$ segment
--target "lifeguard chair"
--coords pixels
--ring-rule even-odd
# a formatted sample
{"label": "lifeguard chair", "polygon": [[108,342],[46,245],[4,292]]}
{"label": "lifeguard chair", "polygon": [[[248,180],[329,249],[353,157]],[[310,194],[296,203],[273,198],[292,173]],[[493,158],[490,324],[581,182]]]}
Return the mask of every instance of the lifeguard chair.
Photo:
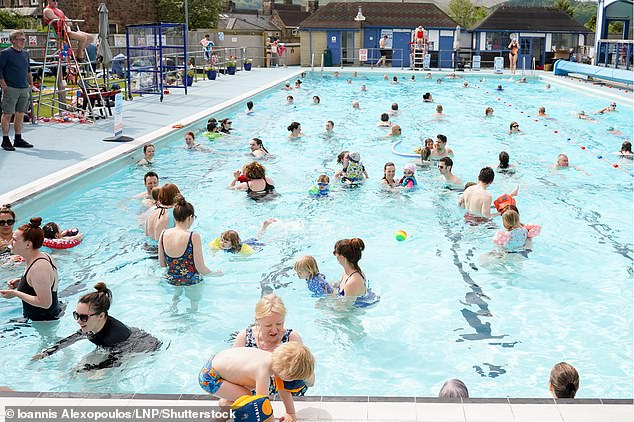
{"label": "lifeguard chair", "polygon": [[425,29],[421,26],[420,26],[414,30],[412,34],[412,39],[410,43],[412,50],[412,68],[415,70],[425,70],[425,58],[427,54],[428,48],[428,40],[427,35]]}

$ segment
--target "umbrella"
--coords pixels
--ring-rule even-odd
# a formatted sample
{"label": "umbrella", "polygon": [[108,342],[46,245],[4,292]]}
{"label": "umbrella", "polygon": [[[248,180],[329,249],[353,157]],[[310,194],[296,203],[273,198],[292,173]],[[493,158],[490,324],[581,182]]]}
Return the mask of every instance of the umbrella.
{"label": "umbrella", "polygon": [[98,53],[102,60],[102,64],[104,72],[104,81],[106,77],[106,68],[108,68],[110,63],[112,60],[112,53],[108,41],[108,10],[105,3],[100,3],[98,8],[99,18],[99,31],[98,35],[99,43]]}

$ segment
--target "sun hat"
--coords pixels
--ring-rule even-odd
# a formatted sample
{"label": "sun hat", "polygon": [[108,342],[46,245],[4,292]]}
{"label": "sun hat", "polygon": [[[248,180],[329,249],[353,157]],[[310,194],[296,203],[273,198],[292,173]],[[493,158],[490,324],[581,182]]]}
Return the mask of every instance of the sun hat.
{"label": "sun hat", "polygon": [[360,160],[360,154],[357,152],[353,152],[349,153],[349,160],[355,162],[359,162]]}
{"label": "sun hat", "polygon": [[415,165],[410,163],[411,164],[407,164],[404,166],[404,170],[408,170],[412,172],[413,173],[415,173],[416,168]]}

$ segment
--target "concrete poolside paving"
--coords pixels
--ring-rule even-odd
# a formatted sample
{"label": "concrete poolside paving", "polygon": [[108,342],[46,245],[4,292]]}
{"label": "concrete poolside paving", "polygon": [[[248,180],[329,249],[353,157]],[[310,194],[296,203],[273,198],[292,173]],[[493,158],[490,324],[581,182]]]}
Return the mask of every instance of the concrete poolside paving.
{"label": "concrete poolside paving", "polygon": [[[12,202],[35,193],[43,187],[41,179],[68,170],[71,178],[72,168],[83,171],[100,164],[102,160],[92,160],[97,156],[114,158],[125,149],[132,149],[151,139],[150,133],[161,136],[170,132],[173,123],[192,119],[206,110],[227,105],[234,100],[245,101],[244,97],[262,88],[294,77],[301,72],[301,68],[255,69],[251,72],[238,72],[236,76],[224,76],[221,80],[197,82],[185,97],[183,90],[172,89],[161,104],[157,95],[146,95],[124,104],[124,133],[137,139],[130,144],[104,143],[102,139],[112,135],[113,119],[101,120],[94,124],[63,124],[41,123],[34,125],[25,125],[24,138],[36,146],[32,149],[19,149],[13,153],[0,150],[0,203]],[[549,399],[477,399],[456,403],[423,398],[325,397],[306,397],[296,402],[299,421],[350,421],[354,420],[383,421],[469,421],[586,422],[634,422],[634,407],[632,399],[623,400],[580,399],[572,401],[556,401]],[[115,395],[107,399],[97,395],[78,393],[0,393],[0,422],[7,420],[5,406],[175,406],[212,406],[217,403],[208,396],[186,395]],[[575,81],[542,74],[545,79],[573,86],[586,85]],[[631,105],[631,94],[609,92],[611,96],[617,95]],[[282,404],[276,400],[273,404],[277,417],[283,414]],[[595,94],[607,97],[608,90],[594,87]],[[343,72],[366,72],[370,69],[346,68]],[[398,69],[375,69],[374,72],[399,73]],[[479,74],[491,74],[485,71]]]}

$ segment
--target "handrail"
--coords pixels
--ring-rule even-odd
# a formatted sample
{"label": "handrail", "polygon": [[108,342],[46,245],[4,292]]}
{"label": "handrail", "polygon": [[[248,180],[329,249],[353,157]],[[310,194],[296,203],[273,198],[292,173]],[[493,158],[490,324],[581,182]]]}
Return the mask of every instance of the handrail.
{"label": "handrail", "polygon": [[321,72],[325,71],[324,70],[324,53],[322,53],[321,56]]}
{"label": "handrail", "polygon": [[525,76],[525,58],[527,57],[523,56],[522,59],[522,76]]}
{"label": "handrail", "polygon": [[314,53],[312,53],[311,56],[311,70],[314,71]]}
{"label": "handrail", "polygon": [[536,65],[536,59],[534,56],[532,59],[532,67],[531,76],[533,76],[535,75]]}

